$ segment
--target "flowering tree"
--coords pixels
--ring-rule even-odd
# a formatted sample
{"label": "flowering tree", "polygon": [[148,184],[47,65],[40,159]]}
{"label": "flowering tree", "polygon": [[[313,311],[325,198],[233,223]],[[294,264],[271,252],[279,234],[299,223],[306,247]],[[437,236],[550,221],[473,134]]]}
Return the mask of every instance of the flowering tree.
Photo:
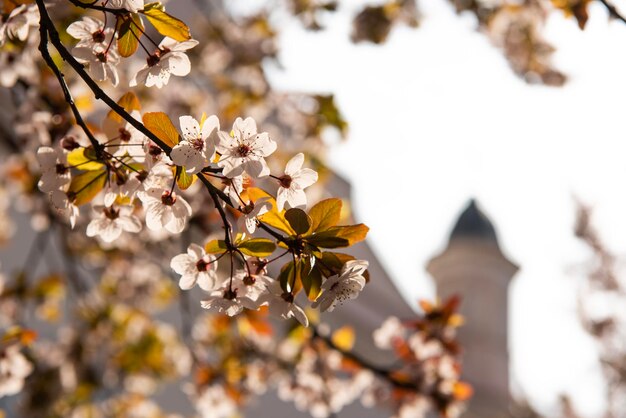
{"label": "flowering tree", "polygon": [[[36,236],[23,270],[2,276],[0,300],[0,395],[6,415],[35,417],[180,416],[155,400],[157,388],[173,381],[201,417],[232,417],[254,396],[275,388],[281,398],[319,418],[338,414],[344,406],[359,399],[367,406],[386,405],[395,417],[421,417],[433,410],[451,418],[459,414],[472,389],[461,381],[455,330],[462,322],[455,312],[459,299],[421,306],[423,313],[412,318],[388,318],[372,336],[378,349],[392,352],[393,366],[383,367],[355,354],[354,331],[347,327],[331,330],[318,316],[356,298],[369,282],[368,262],[351,256],[349,248],[365,239],[368,227],[352,223],[341,199],[328,195],[329,170],[324,166],[322,133],[330,127],[344,137],[347,125],[330,95],[283,93],[271,90],[261,63],[277,56],[276,33],[265,10],[244,18],[232,16],[221,2],[196,1],[205,14],[203,23],[192,27],[168,12],[161,3],[138,0],[2,0],[0,55],[2,175],[0,179],[0,241],[7,242],[15,231],[10,209],[29,213]],[[538,33],[549,6],[544,2],[454,2],[458,10],[476,14],[480,26],[506,54],[514,70],[529,81],[560,85],[566,78],[548,64],[550,50]],[[382,43],[395,23],[417,24],[419,16],[414,0],[390,0],[381,5],[364,7],[354,19],[353,41]],[[320,14],[334,12],[337,2],[286,0],[290,11],[310,29],[321,29]],[[587,2],[554,2],[584,26]],[[180,326],[165,318],[174,306],[180,311]],[[601,0],[614,17],[621,18],[614,6]],[[42,276],[38,263],[50,264]]]}
{"label": "flowering tree", "polygon": [[[201,417],[230,417],[268,387],[277,389],[280,397],[319,418],[335,414],[359,397],[367,406],[388,405],[395,416],[414,417],[435,409],[445,416],[456,416],[472,390],[459,380],[456,298],[441,305],[423,304],[423,316],[387,320],[373,337],[380,350],[392,350],[398,361],[388,368],[371,363],[352,352],[354,333],[348,326],[333,331],[319,319],[319,312],[332,312],[337,306],[357,297],[369,280],[368,263],[342,251],[365,239],[368,229],[364,224],[345,224],[349,217],[340,199],[328,196],[323,187],[329,176],[322,162],[321,130],[330,126],[345,134],[346,125],[330,96],[274,93],[268,86],[260,63],[275,54],[274,33],[263,13],[234,25],[234,18],[225,14],[199,27],[204,44],[192,38],[188,24],[168,13],[163,5],[141,0],[70,1],[3,1],[4,18],[0,27],[0,83],[7,93],[11,126],[3,125],[2,145],[9,151],[3,161],[2,191],[18,210],[27,211],[38,234],[23,270],[4,277],[0,303],[3,332],[0,361],[0,397],[15,396],[17,403],[3,404],[9,416],[49,417],[139,416],[144,417],[181,416],[155,401],[155,390],[168,382],[175,382]],[[36,263],[52,250],[60,250],[63,267],[52,265],[42,277]],[[183,320],[179,328],[158,315],[177,303]],[[13,232],[8,206],[2,206],[2,238],[7,241]],[[204,295],[198,299],[185,293],[197,286]],[[68,291],[71,305],[62,305]]]}

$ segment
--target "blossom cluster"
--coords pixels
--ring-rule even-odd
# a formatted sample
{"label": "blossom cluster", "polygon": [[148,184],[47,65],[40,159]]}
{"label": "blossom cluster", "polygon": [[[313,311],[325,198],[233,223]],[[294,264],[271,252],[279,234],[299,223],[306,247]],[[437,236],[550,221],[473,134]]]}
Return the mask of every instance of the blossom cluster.
{"label": "blossom cluster", "polygon": [[[234,240],[226,224],[226,240],[210,248],[191,243],[186,253],[172,257],[170,266],[180,277],[178,286],[186,291],[197,285],[208,293],[201,306],[232,316],[246,309],[256,310],[269,305],[270,312],[285,319],[292,318],[307,326],[308,320],[303,309],[295,302],[296,286],[302,287],[307,275],[295,272],[308,262],[308,276],[316,282],[313,290],[306,289],[313,308],[331,312],[336,305],[355,298],[365,286],[367,261],[339,258],[334,268],[326,271],[314,267],[315,259],[324,257],[321,249],[348,246],[364,237],[367,228],[357,226],[356,231],[337,225],[341,201],[327,200],[312,208],[309,214],[302,210],[307,204],[305,189],[317,181],[318,175],[313,169],[303,168],[304,154],[300,153],[290,159],[281,175],[272,175],[266,158],[276,151],[277,145],[266,132],[259,132],[253,118],[236,118],[230,133],[221,130],[218,116],[204,117],[199,121],[187,114],[179,118],[180,131],[168,156],[128,121],[109,115],[94,138],[97,142],[93,145],[85,137],[65,136],[60,148],[40,147],[37,153],[41,174],[38,188],[49,195],[52,206],[75,226],[80,213],[78,205],[92,201],[92,216],[85,233],[110,244],[118,240],[123,233],[138,234],[145,226],[155,234],[177,234],[185,230],[194,211],[183,195],[195,178],[220,180],[224,198],[218,203],[224,208],[231,207],[240,229]],[[269,278],[267,258],[277,246],[268,238],[250,238],[261,224],[266,228],[276,227],[283,235],[274,232],[274,237],[292,254],[291,273],[284,279]],[[244,186],[264,179],[273,181],[276,188],[276,198],[260,189]],[[218,259],[229,255],[230,275],[218,275]],[[254,271],[248,263],[262,258]],[[170,122],[164,114],[158,114],[160,122]],[[137,121],[141,116],[134,110],[133,114]]]}
{"label": "blossom cluster", "polygon": [[[66,29],[67,33],[78,41],[72,52],[77,61],[87,66],[90,75],[97,81],[110,80],[114,87],[119,83],[118,67],[122,57],[132,56],[140,44],[147,55],[145,64],[130,77],[129,86],[133,87],[142,84],[148,87],[155,86],[160,89],[167,84],[171,75],[186,76],[191,72],[191,63],[185,52],[199,43],[188,36],[173,38],[166,35],[158,45],[147,34],[146,36],[141,14],[151,19],[153,9],[144,9],[143,0],[113,1],[105,2],[112,10],[128,10],[128,15],[117,15],[116,28],[106,26],[106,21],[87,16],[70,24]],[[179,22],[173,17],[166,14],[164,10],[158,9],[159,17],[167,16],[169,20]],[[167,29],[163,30],[162,25],[156,25],[157,29],[166,34],[170,33]],[[150,45],[144,45],[143,35]]]}
{"label": "blossom cluster", "polygon": [[[0,244],[14,231],[9,217],[14,209],[28,213],[37,235],[23,269],[0,281],[0,326],[7,328],[24,320],[46,325],[46,337],[31,346],[22,340],[2,339],[5,363],[0,364],[0,397],[19,393],[19,410],[10,408],[1,415],[91,417],[105,416],[180,417],[160,409],[157,400],[163,384],[178,383],[203,417],[236,416],[249,399],[274,388],[282,399],[317,417],[333,416],[352,401],[390,405],[394,413],[412,404],[435,405],[425,387],[417,386],[411,401],[395,402],[399,397],[381,398],[399,388],[392,371],[387,375],[351,353],[352,345],[345,341],[345,331],[327,332],[316,311],[330,312],[359,295],[369,280],[368,263],[342,251],[365,239],[366,225],[346,225],[350,217],[339,198],[329,198],[324,188],[328,172],[320,158],[323,132],[330,127],[345,136],[347,126],[330,95],[298,94],[273,91],[264,73],[264,62],[277,56],[276,33],[264,14],[241,20],[227,14],[210,22],[194,41],[185,23],[166,13],[162,4],[135,0],[101,0],[76,7],[53,7],[49,1],[5,2],[0,27],[0,85],[11,88],[11,105],[6,108],[12,128],[0,140],[11,152],[1,155],[0,201]],[[40,28],[54,47],[49,50],[63,75],[55,84],[37,49]],[[104,110],[92,96],[106,99],[119,92],[110,87],[146,85],[139,96],[127,92],[116,102],[125,112]],[[82,81],[111,81],[98,90],[90,82],[87,89]],[[190,115],[195,109],[208,109],[211,116]],[[145,52],[145,61],[121,65]],[[200,295],[201,300],[188,307],[189,295]],[[181,315],[169,323],[164,322],[174,311]],[[154,30],[143,28],[148,21]]]}

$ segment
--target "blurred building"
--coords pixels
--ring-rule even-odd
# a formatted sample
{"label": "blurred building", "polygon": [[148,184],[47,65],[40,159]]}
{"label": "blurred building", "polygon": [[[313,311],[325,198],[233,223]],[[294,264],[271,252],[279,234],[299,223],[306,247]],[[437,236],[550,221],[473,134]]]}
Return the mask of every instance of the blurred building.
{"label": "blurred building", "polygon": [[519,267],[506,258],[499,247],[495,229],[490,221],[478,207],[475,201],[471,200],[459,218],[451,233],[447,247],[442,253],[431,259],[427,266],[427,270],[435,280],[438,295],[443,299],[456,294],[462,297],[460,312],[466,319],[466,323],[459,329],[459,339],[463,352],[463,380],[470,382],[474,389],[474,395],[463,418],[503,418],[508,416],[511,398],[509,391],[508,322],[508,294],[509,284]]}

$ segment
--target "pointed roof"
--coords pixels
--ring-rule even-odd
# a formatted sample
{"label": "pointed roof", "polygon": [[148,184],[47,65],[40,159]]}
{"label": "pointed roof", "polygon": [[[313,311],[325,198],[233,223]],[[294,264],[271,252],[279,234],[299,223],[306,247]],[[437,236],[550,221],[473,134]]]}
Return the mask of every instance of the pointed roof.
{"label": "pointed roof", "polygon": [[479,239],[492,242],[497,245],[498,243],[497,237],[494,226],[484,213],[479,208],[475,199],[472,198],[465,209],[460,216],[450,235],[450,241],[451,241],[457,238],[470,238]]}

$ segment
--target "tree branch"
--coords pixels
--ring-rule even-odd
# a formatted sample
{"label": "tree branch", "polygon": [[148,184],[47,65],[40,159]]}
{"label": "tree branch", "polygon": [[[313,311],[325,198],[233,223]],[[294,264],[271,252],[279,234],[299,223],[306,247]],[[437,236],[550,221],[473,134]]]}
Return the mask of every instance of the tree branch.
{"label": "tree branch", "polygon": [[78,0],[69,0],[74,6],[85,9],[90,9],[105,12],[111,13],[115,15],[122,15],[130,13],[130,12],[124,9],[116,9],[110,8],[103,6],[95,5],[97,0],[91,3],[83,3]]}
{"label": "tree branch", "polygon": [[601,4],[603,4],[608,11],[610,16],[623,22],[624,23],[626,23],[626,17],[623,16],[616,7],[607,0],[599,0]]}
{"label": "tree branch", "polygon": [[[82,64],[77,61],[65,47],[61,41],[58,33],[48,13],[43,0],[36,0],[40,15],[40,32],[41,36],[40,49],[42,55],[57,76],[77,121],[89,136],[96,150],[100,149],[100,145],[85,125],[80,114],[73,101],[62,74],[50,56],[47,46],[49,40],[63,58],[76,72],[92,91],[96,99],[101,100],[111,109],[162,149],[168,156],[171,152],[172,148],[164,142],[131,115],[121,106],[105,93],[89,75]],[[228,245],[232,245],[231,234],[231,227],[224,210],[220,203],[220,199],[232,207],[230,199],[206,179],[204,175],[198,173],[198,177],[206,187],[224,223],[225,235],[225,241]],[[100,7],[81,3],[76,0],[69,0],[74,4],[86,8]]]}
{"label": "tree branch", "polygon": [[50,43],[55,47],[61,56],[76,72],[92,91],[96,99],[101,100],[110,108],[121,117],[155,143],[168,155],[171,151],[171,147],[165,143],[149,130],[139,121],[133,117],[121,106],[105,93],[89,75],[82,64],[77,61],[65,47],[60,40],[59,34],[51,20],[46,8],[43,0],[36,0],[37,5],[40,13],[40,24],[49,34]]}
{"label": "tree branch", "polygon": [[74,101],[68,86],[63,75],[58,67],[55,63],[50,54],[47,47],[48,41],[48,32],[43,23],[44,16],[41,17],[39,31],[40,35],[39,50],[43,58],[58,80],[64,95],[66,101],[71,109],[77,124],[80,126],[87,136],[99,159],[102,157],[103,149],[101,144],[97,140],[87,126],[80,113]]}

